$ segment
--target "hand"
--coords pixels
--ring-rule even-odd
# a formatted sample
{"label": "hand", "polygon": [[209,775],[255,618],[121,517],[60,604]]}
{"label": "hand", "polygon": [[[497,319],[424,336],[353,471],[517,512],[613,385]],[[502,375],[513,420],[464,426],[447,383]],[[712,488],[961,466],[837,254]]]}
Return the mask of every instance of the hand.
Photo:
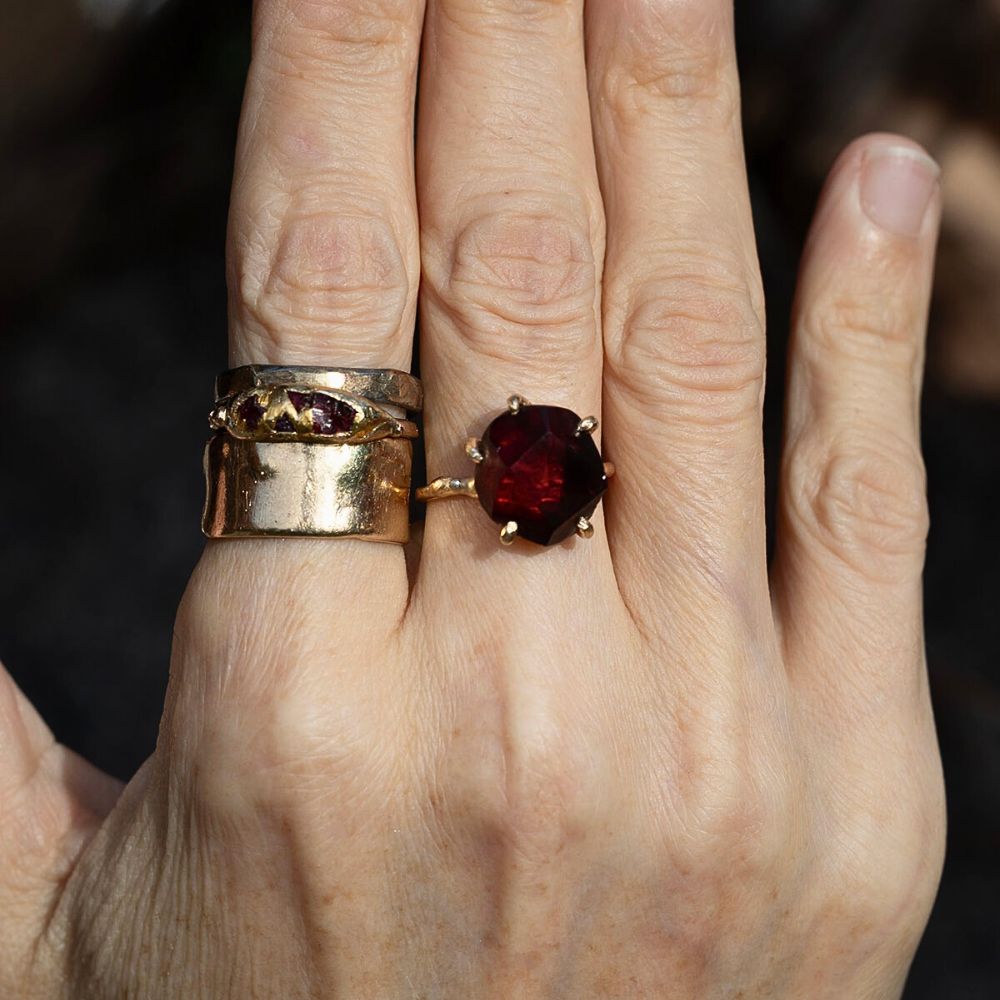
{"label": "hand", "polygon": [[[433,503],[410,577],[402,548],[357,542],[265,539],[210,543],[179,608],[169,694],[156,751],[124,791],[58,745],[5,676],[0,691],[0,995],[20,998],[629,997],[871,1000],[898,997],[937,889],[945,834],[944,797],[923,653],[920,580],[927,518],[917,424],[919,374],[940,199],[934,165],[909,141],[879,134],[856,142],[835,165],[806,250],[795,311],[776,558],[766,566],[761,420],[765,349],[763,305],[743,160],[731,7],[723,0],[432,0],[425,23],[416,0],[259,0],[232,206],[229,257],[232,361],[409,367],[419,279],[428,466],[433,476],[465,467],[460,447],[512,394],[602,416],[603,450],[618,468],[594,537],[544,551],[497,546],[494,528],[474,503]],[[415,163],[412,132],[418,48],[423,50]]]}

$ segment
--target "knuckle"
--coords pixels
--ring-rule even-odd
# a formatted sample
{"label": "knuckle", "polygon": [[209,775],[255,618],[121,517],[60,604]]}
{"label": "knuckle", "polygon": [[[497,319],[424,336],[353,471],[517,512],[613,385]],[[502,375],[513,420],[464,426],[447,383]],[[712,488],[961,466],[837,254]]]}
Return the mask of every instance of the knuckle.
{"label": "knuckle", "polygon": [[533,28],[538,20],[563,11],[574,14],[578,8],[579,0],[490,0],[484,17],[484,5],[476,0],[464,0],[464,2],[453,2],[442,6],[440,16],[450,19],[473,31],[489,33],[491,27],[495,27],[496,18],[503,18],[504,26],[520,30]]}
{"label": "knuckle", "polygon": [[513,718],[506,694],[499,692],[470,700],[448,730],[450,734],[436,749],[439,758],[432,767],[436,779],[431,798],[436,824],[449,829],[461,828],[465,837],[517,862],[542,864],[586,833],[597,821],[607,794],[600,777],[606,772],[599,741],[572,731],[562,718]]}
{"label": "knuckle", "polygon": [[518,856],[544,859],[559,851],[589,825],[590,808],[584,803],[578,783],[580,772],[573,755],[564,751],[540,751],[507,756],[502,799],[504,808],[500,823],[504,840]]}
{"label": "knuckle", "polygon": [[[206,719],[193,741],[190,735],[172,740],[177,747],[183,738],[191,744],[182,752],[170,754],[173,776],[186,787],[192,804],[201,818],[234,826],[255,823],[261,814],[294,818],[303,810],[309,812],[319,800],[349,810],[359,825],[384,813],[387,789],[402,781],[401,774],[406,765],[398,751],[393,726],[385,727],[363,698],[345,693],[335,717],[324,728],[301,725],[310,710],[286,689],[280,698],[253,697],[236,707],[230,702],[215,706],[210,720]],[[301,673],[301,663],[291,665]]]}
{"label": "knuckle", "polygon": [[733,58],[723,13],[717,3],[704,3],[699,0],[660,0],[651,4],[645,0],[632,0],[626,4],[628,30],[615,58],[607,69],[601,84],[603,95],[609,107],[620,116],[630,118],[653,111],[666,100],[679,109],[690,107],[703,115],[706,105],[716,105],[727,119],[735,116],[739,104],[730,69]]}
{"label": "knuckle", "polygon": [[658,411],[667,400],[693,421],[709,419],[717,426],[720,421],[739,420],[760,408],[767,354],[762,319],[745,278],[708,277],[692,268],[689,272],[662,276],[646,284],[630,303],[609,332],[608,368],[611,375],[646,409]]}
{"label": "knuckle", "polygon": [[934,903],[944,863],[945,850],[942,818],[938,832],[929,833],[931,839],[917,843],[912,836],[900,838],[899,849],[886,853],[886,827],[865,835],[849,843],[842,843],[831,859],[833,868],[827,880],[829,888],[824,904],[824,909],[838,914],[848,930],[865,929],[869,938],[887,937],[895,941],[913,941],[919,938]]}
{"label": "knuckle", "polygon": [[857,572],[876,580],[896,580],[905,561],[922,561],[929,525],[925,467],[917,446],[882,433],[877,440],[834,439],[819,456],[807,442],[794,446],[787,466],[786,487],[790,494],[788,503],[798,522],[816,541]]}
{"label": "knuckle", "polygon": [[310,39],[310,43],[328,51],[332,48],[344,53],[355,49],[361,57],[369,58],[377,54],[380,48],[398,41],[415,22],[418,6],[409,0],[313,0],[266,0],[260,5],[262,16],[284,19],[302,29],[297,34]]}
{"label": "knuckle", "polygon": [[751,738],[742,729],[743,724],[734,719],[729,737],[714,734],[696,743],[689,734],[683,749],[684,771],[677,773],[667,792],[675,821],[664,824],[672,839],[671,848],[684,868],[693,874],[726,871],[744,880],[766,877],[780,867],[794,846],[786,818],[794,803],[794,770],[790,762],[758,741],[750,749]]}
{"label": "knuckle", "polygon": [[263,239],[246,240],[236,255],[234,280],[235,317],[247,336],[265,351],[262,357],[280,353],[282,359],[315,356],[315,346],[329,337],[331,329],[337,330],[338,349],[345,355],[382,356],[398,335],[411,303],[411,284],[400,246],[387,220],[376,216],[322,214],[287,215],[274,242]]}
{"label": "knuckle", "polygon": [[568,213],[547,210],[535,213],[501,212],[476,217],[459,231],[446,254],[446,263],[440,268],[425,264],[430,291],[445,304],[463,336],[477,352],[534,360],[542,354],[549,363],[578,356],[587,346],[596,347],[596,294],[595,257],[590,226]]}
{"label": "knuckle", "polygon": [[866,294],[856,289],[849,294],[835,295],[817,307],[812,315],[806,318],[805,325],[821,355],[846,356],[863,362],[887,365],[909,371],[917,365],[921,349],[920,340],[913,332],[919,326],[911,310],[881,288]]}

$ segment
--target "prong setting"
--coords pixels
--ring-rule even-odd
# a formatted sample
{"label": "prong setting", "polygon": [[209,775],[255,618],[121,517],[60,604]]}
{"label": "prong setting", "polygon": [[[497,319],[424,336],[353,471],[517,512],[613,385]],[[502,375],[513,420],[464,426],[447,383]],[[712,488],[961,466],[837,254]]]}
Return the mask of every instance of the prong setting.
{"label": "prong setting", "polygon": [[217,430],[225,428],[228,417],[228,406],[224,403],[220,403],[213,409],[209,415],[209,423],[212,428]]}
{"label": "prong setting", "polygon": [[503,546],[511,546],[517,536],[518,530],[517,522],[513,521],[509,521],[500,529],[500,541]]}
{"label": "prong setting", "polygon": [[465,447],[466,455],[476,464],[482,463],[484,459],[484,455],[482,443],[478,438],[473,437],[468,439]]}
{"label": "prong setting", "polygon": [[517,415],[524,406],[528,405],[524,398],[516,394],[509,397],[507,403],[507,408],[512,415]]}
{"label": "prong setting", "polygon": [[589,539],[593,537],[595,529],[589,518],[581,517],[577,523],[576,533],[580,538]]}
{"label": "prong setting", "polygon": [[599,420],[594,416],[588,416],[580,421],[575,431],[576,437],[586,434],[593,435],[599,426]]}

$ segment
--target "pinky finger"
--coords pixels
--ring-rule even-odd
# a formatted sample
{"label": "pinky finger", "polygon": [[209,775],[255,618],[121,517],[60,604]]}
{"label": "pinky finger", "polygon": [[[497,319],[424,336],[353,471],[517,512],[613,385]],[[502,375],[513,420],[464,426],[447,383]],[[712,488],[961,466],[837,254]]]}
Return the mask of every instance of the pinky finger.
{"label": "pinky finger", "polygon": [[793,323],[777,546],[773,577],[776,612],[794,682],[820,696],[827,718],[856,717],[862,707],[923,692],[921,584],[927,520],[924,473],[919,444],[919,403],[927,316],[940,211],[938,167],[917,145],[896,136],[870,135],[846,150],[831,174],[805,252]]}

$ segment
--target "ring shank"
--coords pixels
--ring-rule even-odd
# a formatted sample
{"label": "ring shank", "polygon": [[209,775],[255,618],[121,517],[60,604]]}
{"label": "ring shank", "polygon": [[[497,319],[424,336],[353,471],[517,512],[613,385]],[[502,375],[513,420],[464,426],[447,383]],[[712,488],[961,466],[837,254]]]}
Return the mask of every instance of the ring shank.
{"label": "ring shank", "polygon": [[207,488],[202,527],[204,534],[211,538],[270,536],[337,537],[405,544],[409,536],[409,501],[412,442],[401,438],[387,438],[361,444],[347,445],[241,440],[219,430],[209,441],[203,457]]}
{"label": "ring shank", "polygon": [[254,388],[274,386],[281,387],[305,386],[316,389],[341,390],[364,398],[374,403],[399,408],[404,411],[418,411],[422,409],[423,395],[420,380],[405,372],[393,369],[355,369],[314,366],[246,365],[221,373],[216,380],[216,398],[221,399]]}

